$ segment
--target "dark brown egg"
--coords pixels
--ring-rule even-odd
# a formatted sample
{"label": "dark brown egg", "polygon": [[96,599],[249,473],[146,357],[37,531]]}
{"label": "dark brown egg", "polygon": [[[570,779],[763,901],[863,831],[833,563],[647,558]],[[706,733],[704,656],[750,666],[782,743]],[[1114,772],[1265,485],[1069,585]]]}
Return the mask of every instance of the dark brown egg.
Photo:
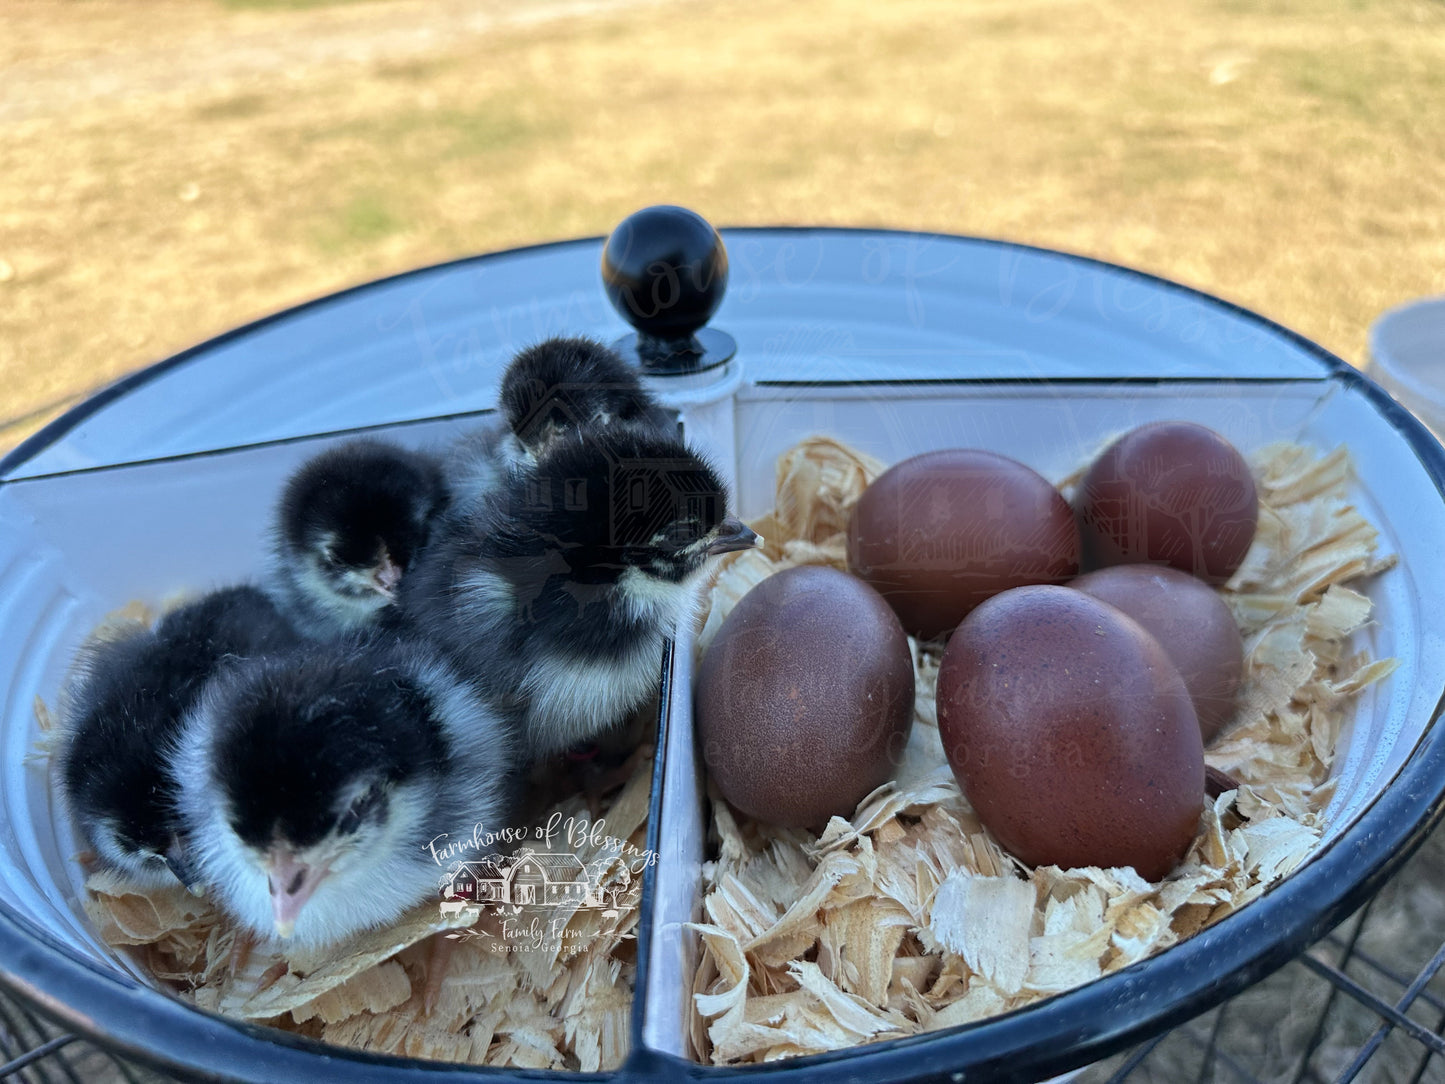
{"label": "dark brown egg", "polygon": [[782,571],[761,582],[738,602],[702,658],[695,686],[695,721],[707,770],[725,798],[743,814],[784,827],[820,827],[833,815],[851,816],[860,800],[891,777],[908,737],[913,718],[914,674],[908,640],[896,616],[875,590],[849,574],[829,567],[803,566]]}
{"label": "dark brown egg", "polygon": [[1122,565],[1082,575],[1068,585],[1110,604],[1132,618],[1160,643],[1181,675],[1193,701],[1205,743],[1209,742],[1232,716],[1243,669],[1243,644],[1231,611],[1213,588],[1196,578],[1169,567],[1152,565]]}
{"label": "dark brown egg", "polygon": [[1189,422],[1162,422],[1141,426],[1109,446],[1090,467],[1080,484],[1076,501],[1087,566],[1104,567],[1129,563],[1165,564],[1215,584],[1225,582],[1241,564],[1257,529],[1258,504],[1254,482],[1246,461],[1234,447],[1215,431]]}
{"label": "dark brown egg", "polygon": [[1029,865],[1132,866],[1151,882],[1165,876],[1185,853],[1196,833],[1204,796],[1204,762],[1199,728],[1185,684],[1158,643],[1122,612],[1082,592],[1063,587],[1039,586],[1014,589],[984,602],[964,620],[949,641],[938,676],[938,720],[944,750],[964,792],[984,825],[1007,850]]}
{"label": "dark brown egg", "polygon": [[850,517],[847,534],[848,565],[886,598],[910,633],[927,640],[950,633],[968,612],[990,596],[1020,585],[1065,582],[1079,571],[1080,543],[1071,508],[1051,483],[1016,460],[977,450],[956,449],[927,453],[902,461],[883,473],[867,488]]}

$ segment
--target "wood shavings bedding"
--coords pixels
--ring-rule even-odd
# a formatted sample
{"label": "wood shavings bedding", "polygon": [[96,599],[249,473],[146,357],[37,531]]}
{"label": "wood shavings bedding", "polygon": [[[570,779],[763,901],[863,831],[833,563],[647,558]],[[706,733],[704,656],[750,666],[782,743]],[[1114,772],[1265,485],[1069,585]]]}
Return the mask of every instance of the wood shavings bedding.
{"label": "wood shavings bedding", "polygon": [[[916,679],[915,726],[895,779],[864,799],[850,821],[835,817],[819,835],[739,820],[715,792],[710,793],[716,858],[704,867],[704,920],[694,925],[702,946],[689,1033],[696,1057],[717,1064],[761,1062],[958,1025],[1018,1008],[1109,974],[1178,942],[1256,898],[1305,859],[1320,839],[1335,745],[1352,696],[1392,673],[1396,663],[1350,653],[1345,640],[1370,620],[1370,600],[1347,584],[1393,564],[1376,556],[1377,532],[1347,500],[1352,470],[1344,447],[1322,455],[1298,445],[1276,444],[1260,450],[1251,461],[1262,506],[1255,543],[1223,593],[1244,638],[1246,670],[1234,719],[1206,751],[1206,761],[1242,784],[1205,804],[1197,839],[1181,864],[1161,883],[1144,882],[1132,869],[1026,869],[994,844],[963,798],[942,751],[934,704],[939,660],[935,649],[912,642]],[[846,565],[843,534],[851,507],[884,465],[831,439],[812,437],[778,459],[776,509],[754,524],[767,545],[724,559],[704,604],[696,644],[700,656],[740,597],[772,573],[796,564]]]}

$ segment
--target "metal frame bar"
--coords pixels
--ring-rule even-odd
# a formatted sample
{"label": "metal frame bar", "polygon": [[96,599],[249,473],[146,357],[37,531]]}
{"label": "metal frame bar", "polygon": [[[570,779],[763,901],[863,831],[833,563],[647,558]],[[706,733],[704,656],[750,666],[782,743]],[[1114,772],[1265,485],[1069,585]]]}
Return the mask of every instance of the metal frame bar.
{"label": "metal frame bar", "polygon": [[78,1069],[75,1061],[86,1056],[93,1062],[102,1061],[115,1071],[112,1080],[132,1084],[147,1084],[131,1067],[111,1053],[86,1041],[78,1033],[62,1032],[40,1020],[20,1003],[0,994],[0,1057],[6,1059],[0,1065],[0,1082],[23,1084],[76,1084],[95,1080],[93,1064]]}

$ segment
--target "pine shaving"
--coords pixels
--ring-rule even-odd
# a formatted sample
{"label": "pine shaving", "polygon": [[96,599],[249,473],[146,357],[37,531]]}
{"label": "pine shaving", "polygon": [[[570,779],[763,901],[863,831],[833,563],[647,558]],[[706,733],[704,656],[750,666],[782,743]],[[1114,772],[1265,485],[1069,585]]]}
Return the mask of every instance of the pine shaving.
{"label": "pine shaving", "polygon": [[[1322,812],[1335,790],[1329,771],[1351,697],[1392,673],[1397,663],[1353,654],[1345,640],[1371,621],[1371,600],[1348,584],[1390,568],[1394,559],[1378,556],[1378,534],[1348,499],[1353,473],[1348,453],[1275,443],[1251,459],[1262,506],[1255,544],[1222,592],[1246,644],[1246,672],[1235,717],[1206,753],[1206,760],[1241,782],[1240,788],[1205,802],[1198,836],[1180,866],[1160,883],[1147,883],[1131,869],[1026,869],[997,846],[968,807],[944,758],[936,720],[937,648],[912,642],[917,686],[915,726],[894,780],[863,799],[851,819],[835,817],[819,835],[739,820],[715,792],[710,792],[715,859],[704,866],[704,922],[693,926],[703,949],[693,985],[694,1018],[688,1031],[697,1058],[720,1065],[764,1062],[978,1021],[1082,985],[1159,952],[1247,904],[1306,859],[1322,838]],[[768,544],[726,559],[702,604],[696,650],[704,652],[732,607],[757,583],[787,566],[821,563],[843,568],[847,514],[884,465],[829,438],[811,438],[778,460],[776,510],[753,524]]]}

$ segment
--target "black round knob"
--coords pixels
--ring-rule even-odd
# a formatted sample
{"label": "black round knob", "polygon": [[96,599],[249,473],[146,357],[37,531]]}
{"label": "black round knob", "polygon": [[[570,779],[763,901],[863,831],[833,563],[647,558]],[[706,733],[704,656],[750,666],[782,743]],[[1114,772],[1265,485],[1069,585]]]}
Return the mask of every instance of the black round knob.
{"label": "black round knob", "polygon": [[653,373],[693,372],[726,362],[734,350],[730,338],[716,331],[698,335],[723,300],[729,271],[726,250],[718,232],[701,216],[680,206],[660,205],[639,210],[617,226],[606,241],[602,257],[602,275],[607,296],[620,315],[639,332],[617,344],[624,353],[634,350],[639,364]]}

